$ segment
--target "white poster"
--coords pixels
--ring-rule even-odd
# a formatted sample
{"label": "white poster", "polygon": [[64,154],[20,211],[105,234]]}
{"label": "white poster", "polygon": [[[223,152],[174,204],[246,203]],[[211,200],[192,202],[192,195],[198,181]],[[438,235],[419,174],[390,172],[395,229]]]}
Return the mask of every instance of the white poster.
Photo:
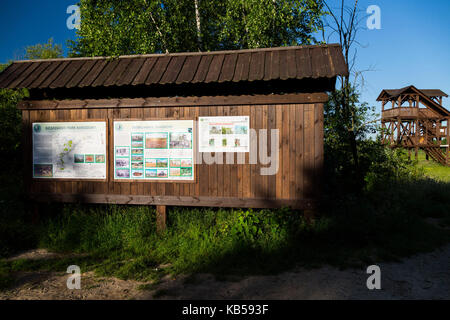
{"label": "white poster", "polygon": [[228,116],[226,117],[199,117],[199,152],[249,152],[250,129],[249,116]]}
{"label": "white poster", "polygon": [[45,122],[45,123],[32,123],[33,165],[33,178],[74,179],[106,179],[106,122]]}
{"label": "white poster", "polygon": [[170,180],[194,180],[194,161],[193,130],[194,124],[193,120],[163,120],[159,121],[114,121],[114,173],[115,179],[119,179]]}

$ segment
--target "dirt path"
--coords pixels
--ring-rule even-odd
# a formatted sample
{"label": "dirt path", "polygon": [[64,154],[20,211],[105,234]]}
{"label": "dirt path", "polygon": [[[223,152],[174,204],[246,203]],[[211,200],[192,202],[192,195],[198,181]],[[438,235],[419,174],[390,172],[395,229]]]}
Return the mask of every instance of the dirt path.
{"label": "dirt path", "polygon": [[[300,268],[274,276],[255,276],[218,281],[212,275],[202,274],[189,277],[183,276],[176,279],[166,278],[155,289],[148,291],[137,289],[142,283],[111,278],[100,278],[90,273],[82,274],[82,290],[68,290],[66,286],[67,274],[43,272],[30,272],[18,274],[16,286],[8,291],[0,292],[0,299],[155,299],[290,299],[295,300],[302,299],[450,299],[450,245],[431,253],[419,255],[405,260],[401,263],[381,263],[381,290],[371,291],[366,288],[367,270],[348,269],[343,271],[330,267],[323,267],[319,269],[307,270]],[[26,254],[31,258],[36,258],[36,252]],[[46,252],[39,252],[40,257],[45,256]]]}

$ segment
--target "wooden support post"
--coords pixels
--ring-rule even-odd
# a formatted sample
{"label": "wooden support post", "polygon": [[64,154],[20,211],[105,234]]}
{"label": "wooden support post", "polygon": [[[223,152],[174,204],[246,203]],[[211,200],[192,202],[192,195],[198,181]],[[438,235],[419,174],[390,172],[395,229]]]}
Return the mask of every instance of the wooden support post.
{"label": "wooden support post", "polygon": [[[446,157],[445,155],[446,161],[446,165],[449,166],[450,166],[450,147],[447,145],[446,149],[445,147],[446,153]],[[447,140],[448,142],[448,139]]]}
{"label": "wooden support post", "polygon": [[391,142],[391,147],[394,143],[394,126],[395,122],[391,122],[391,140],[390,138]]}
{"label": "wooden support post", "polygon": [[33,225],[35,225],[39,224],[40,220],[40,204],[34,201],[32,202],[31,211],[31,220]]}
{"label": "wooden support post", "polygon": [[436,132],[435,136],[437,137],[438,146],[439,145],[442,143],[440,142],[441,140],[440,136],[441,138],[440,129],[441,125],[440,120],[437,120],[436,123]]}
{"label": "wooden support post", "polygon": [[305,210],[303,214],[305,219],[306,219],[306,222],[311,225],[312,224],[314,224],[316,216],[316,211],[314,210]]}
{"label": "wooden support post", "polygon": [[446,122],[446,146],[447,144],[446,153],[446,165],[449,166],[450,166],[450,117],[448,117]]}
{"label": "wooden support post", "polygon": [[166,206],[156,206],[156,216],[157,232],[159,233],[165,230],[166,228],[166,216],[167,218],[166,211]]}
{"label": "wooden support post", "polygon": [[[416,118],[415,123],[415,127],[414,131],[415,133],[415,160],[418,161],[418,156],[420,140],[420,131],[419,122],[418,118]],[[418,102],[417,98],[415,102],[415,107],[418,108],[419,108]],[[420,117],[419,111],[418,109],[417,115],[418,113],[418,117]]]}

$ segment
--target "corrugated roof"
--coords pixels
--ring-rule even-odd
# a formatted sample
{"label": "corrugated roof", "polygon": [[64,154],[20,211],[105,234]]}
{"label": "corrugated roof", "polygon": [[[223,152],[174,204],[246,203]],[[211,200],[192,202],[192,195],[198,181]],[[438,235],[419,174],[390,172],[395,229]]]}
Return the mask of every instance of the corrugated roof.
{"label": "corrugated roof", "polygon": [[438,89],[418,89],[426,95],[430,97],[448,97],[448,95],[444,92]]}
{"label": "corrugated roof", "polygon": [[308,79],[331,78],[348,75],[348,69],[345,63],[340,45],[336,44],[329,45],[286,47],[246,50],[185,53],[121,56],[117,58],[100,57],[90,58],[76,58],[22,61],[17,61],[13,63],[0,74],[0,88],[18,88],[43,89],[96,87],[149,86],[160,84],[212,83],[283,80],[292,79]]}
{"label": "corrugated roof", "polygon": [[[444,92],[439,89],[417,89],[420,91],[424,94],[429,97],[448,97],[448,95]],[[412,87],[410,86],[400,89],[385,89],[381,92],[385,92],[388,96],[393,97],[397,97],[401,94],[405,92]]]}
{"label": "corrugated roof", "polygon": [[400,95],[409,94],[413,93],[419,95],[421,102],[425,104],[428,107],[432,109],[442,115],[446,116],[450,116],[450,111],[431,98],[438,96],[446,96],[445,93],[438,89],[430,89],[420,90],[413,85],[399,89],[383,89],[376,101],[381,101],[385,99],[393,100],[397,99]]}

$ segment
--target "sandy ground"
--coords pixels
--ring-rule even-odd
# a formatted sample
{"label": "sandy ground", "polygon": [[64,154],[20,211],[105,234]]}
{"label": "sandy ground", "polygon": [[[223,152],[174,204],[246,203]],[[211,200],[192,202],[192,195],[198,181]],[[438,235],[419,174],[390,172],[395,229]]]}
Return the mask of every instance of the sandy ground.
{"label": "sandy ground", "polygon": [[[77,299],[103,300],[108,299],[231,299],[285,299],[289,300],[330,299],[450,299],[450,245],[430,253],[423,254],[407,259],[400,263],[381,263],[381,290],[369,291],[366,286],[368,275],[365,270],[352,269],[340,270],[330,267],[309,270],[298,268],[285,273],[271,276],[254,276],[239,278],[230,278],[224,281],[218,281],[212,275],[201,274],[176,278],[167,277],[151,290],[139,290],[140,282],[97,277],[92,273],[82,273],[81,290],[70,290],[66,288],[67,274],[50,272],[25,272],[17,274],[16,286],[6,291],[0,292],[0,299],[43,299],[47,300],[58,299],[66,300]],[[34,250],[13,258],[41,259],[56,256],[43,250]]]}

